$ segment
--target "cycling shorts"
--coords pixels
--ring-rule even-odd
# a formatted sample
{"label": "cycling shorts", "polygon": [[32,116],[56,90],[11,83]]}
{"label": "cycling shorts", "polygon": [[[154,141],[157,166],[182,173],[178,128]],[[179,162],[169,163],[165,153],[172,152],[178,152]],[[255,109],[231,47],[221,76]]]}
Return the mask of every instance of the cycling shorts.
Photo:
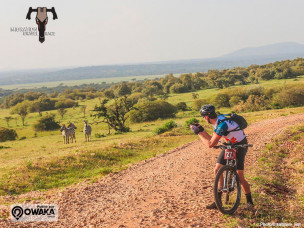
{"label": "cycling shorts", "polygon": [[[237,148],[237,170],[244,170],[244,167],[245,157],[248,150],[247,146],[246,148]],[[219,156],[217,160],[217,163],[224,165],[226,165],[226,162],[228,162],[224,159],[225,149],[223,149]],[[247,138],[244,138],[242,141],[235,144],[233,145],[244,144],[248,144]]]}

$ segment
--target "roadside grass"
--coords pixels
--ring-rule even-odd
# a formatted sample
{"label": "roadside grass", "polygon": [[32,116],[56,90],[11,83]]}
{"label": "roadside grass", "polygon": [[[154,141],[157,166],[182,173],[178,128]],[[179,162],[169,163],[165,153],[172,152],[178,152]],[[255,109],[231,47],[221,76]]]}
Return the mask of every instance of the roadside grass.
{"label": "roadside grass", "polygon": [[76,183],[84,179],[90,179],[93,181],[111,172],[117,172],[128,167],[129,165],[145,159],[150,158],[162,153],[165,153],[169,150],[185,143],[193,141],[196,137],[184,128],[178,128],[164,135],[130,141],[123,143],[113,143],[112,145],[98,149],[80,150],[76,150],[68,155],[41,160],[30,160],[25,162],[1,177],[0,182],[1,195],[13,195],[35,190],[46,190],[46,189],[62,187]]}
{"label": "roadside grass", "polygon": [[256,164],[252,167],[247,176],[251,185],[255,207],[255,211],[247,211],[244,209],[239,209],[233,216],[227,216],[228,221],[226,225],[229,227],[235,227],[233,224],[237,223],[240,227],[260,227],[260,223],[290,223],[292,227],[298,224],[304,224],[304,182],[303,178],[304,168],[304,152],[303,148],[304,140],[304,125],[303,123],[293,127],[289,128],[280,135],[267,144],[265,150],[261,155]]}

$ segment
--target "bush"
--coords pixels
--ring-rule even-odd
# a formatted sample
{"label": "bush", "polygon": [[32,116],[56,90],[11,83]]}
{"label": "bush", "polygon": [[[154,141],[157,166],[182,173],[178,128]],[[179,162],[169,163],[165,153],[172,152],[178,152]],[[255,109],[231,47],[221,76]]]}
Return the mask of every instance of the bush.
{"label": "bush", "polygon": [[15,130],[14,129],[10,129],[2,127],[0,127],[0,142],[4,142],[10,140],[15,140],[18,136]]}
{"label": "bush", "polygon": [[177,125],[175,121],[171,120],[167,122],[162,126],[157,128],[156,128],[153,133],[157,135],[160,134],[161,134],[174,128],[178,126]]}
{"label": "bush", "polygon": [[147,121],[151,121],[155,120],[159,118],[168,118],[175,117],[176,111],[177,113],[177,108],[173,105],[165,101],[159,100],[155,101],[147,101],[139,103],[135,106],[136,110],[133,110],[129,112],[129,120],[134,123],[139,122]]}
{"label": "bush", "polygon": [[63,100],[60,100],[55,103],[55,109],[70,108],[75,106],[79,106],[77,105],[79,104],[71,99],[67,99]]}
{"label": "bush", "polygon": [[193,106],[193,110],[198,111],[200,110],[203,105],[208,104],[208,101],[205,99],[198,99],[194,100]]}
{"label": "bush", "polygon": [[95,133],[95,137],[98,138],[107,137],[103,134],[99,133]]}
{"label": "bush", "polygon": [[60,125],[55,120],[55,115],[53,114],[47,114],[47,115],[42,117],[38,120],[36,124],[33,125],[34,129],[37,131],[45,131],[56,130],[60,128]]}
{"label": "bush", "polygon": [[230,103],[229,102],[230,98],[228,94],[224,93],[220,93],[216,95],[214,100],[214,104],[215,103],[217,107],[230,107]]}
{"label": "bush", "polygon": [[189,125],[192,125],[196,123],[199,123],[199,120],[195,118],[192,118],[186,121],[185,122],[185,127],[187,127],[188,129]]}
{"label": "bush", "polygon": [[187,104],[184,102],[179,102],[179,104],[178,102],[176,106],[178,110],[185,111],[187,110]]}
{"label": "bush", "polygon": [[158,135],[163,133],[166,132],[166,129],[162,127],[159,127],[157,128],[152,132],[156,135]]}
{"label": "bush", "polygon": [[164,127],[165,128],[169,130],[173,128],[177,127],[177,125],[175,121],[171,120],[167,122],[163,125]]}
{"label": "bush", "polygon": [[265,96],[250,95],[246,102],[242,101],[238,104],[239,105],[234,106],[234,111],[238,112],[242,112],[255,111],[266,110],[269,106],[269,100],[267,100]]}
{"label": "bush", "polygon": [[173,85],[170,87],[170,93],[181,93],[188,92],[188,90],[184,85],[180,83],[177,83]]}
{"label": "bush", "polygon": [[237,96],[233,96],[229,99],[229,103],[231,107],[235,106],[236,105],[242,101],[241,97]]}
{"label": "bush", "polygon": [[295,87],[296,86],[293,87],[285,88],[281,90],[282,91],[278,93],[274,96],[273,103],[274,101],[274,106],[281,108],[287,107],[290,106],[303,106],[304,104],[304,87],[299,86]]}
{"label": "bush", "polygon": [[134,104],[138,103],[141,99],[145,99],[146,97],[143,93],[135,92],[137,93],[132,93],[128,98],[128,100]]}

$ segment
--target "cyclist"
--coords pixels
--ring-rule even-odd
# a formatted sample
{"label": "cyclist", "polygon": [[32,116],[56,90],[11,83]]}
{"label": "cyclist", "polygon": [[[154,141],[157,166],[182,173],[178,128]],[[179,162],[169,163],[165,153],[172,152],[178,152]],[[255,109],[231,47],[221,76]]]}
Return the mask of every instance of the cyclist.
{"label": "cyclist", "polygon": [[[190,125],[191,130],[198,135],[203,142],[207,147],[211,148],[217,144],[222,136],[226,141],[229,141],[233,144],[248,144],[246,136],[242,130],[234,131],[230,131],[237,128],[238,124],[233,121],[229,120],[225,120],[221,122],[219,121],[227,118],[223,115],[217,115],[215,111],[215,107],[209,104],[204,106],[200,109],[200,113],[203,117],[208,123],[213,125],[214,131],[212,136],[207,133],[202,126],[198,124]],[[248,207],[253,207],[253,203],[251,195],[250,187],[249,183],[245,180],[244,175],[244,161],[248,148],[239,148],[237,154],[237,171],[240,181],[242,189],[246,195],[247,203]],[[218,157],[214,171],[215,175],[221,167],[226,164],[224,157],[225,150],[223,150]],[[217,209],[215,202],[214,202],[206,207],[208,209]],[[223,176],[220,180],[220,184],[223,185]]]}

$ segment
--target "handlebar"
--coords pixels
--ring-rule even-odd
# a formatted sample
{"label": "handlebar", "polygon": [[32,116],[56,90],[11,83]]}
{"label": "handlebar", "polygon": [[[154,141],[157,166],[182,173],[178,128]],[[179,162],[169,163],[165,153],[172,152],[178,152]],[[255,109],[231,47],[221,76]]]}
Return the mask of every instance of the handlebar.
{"label": "handlebar", "polygon": [[253,145],[249,144],[234,145],[232,144],[228,144],[224,145],[215,146],[212,148],[219,149],[217,148],[226,149],[229,147],[232,148],[240,148],[253,147]]}

